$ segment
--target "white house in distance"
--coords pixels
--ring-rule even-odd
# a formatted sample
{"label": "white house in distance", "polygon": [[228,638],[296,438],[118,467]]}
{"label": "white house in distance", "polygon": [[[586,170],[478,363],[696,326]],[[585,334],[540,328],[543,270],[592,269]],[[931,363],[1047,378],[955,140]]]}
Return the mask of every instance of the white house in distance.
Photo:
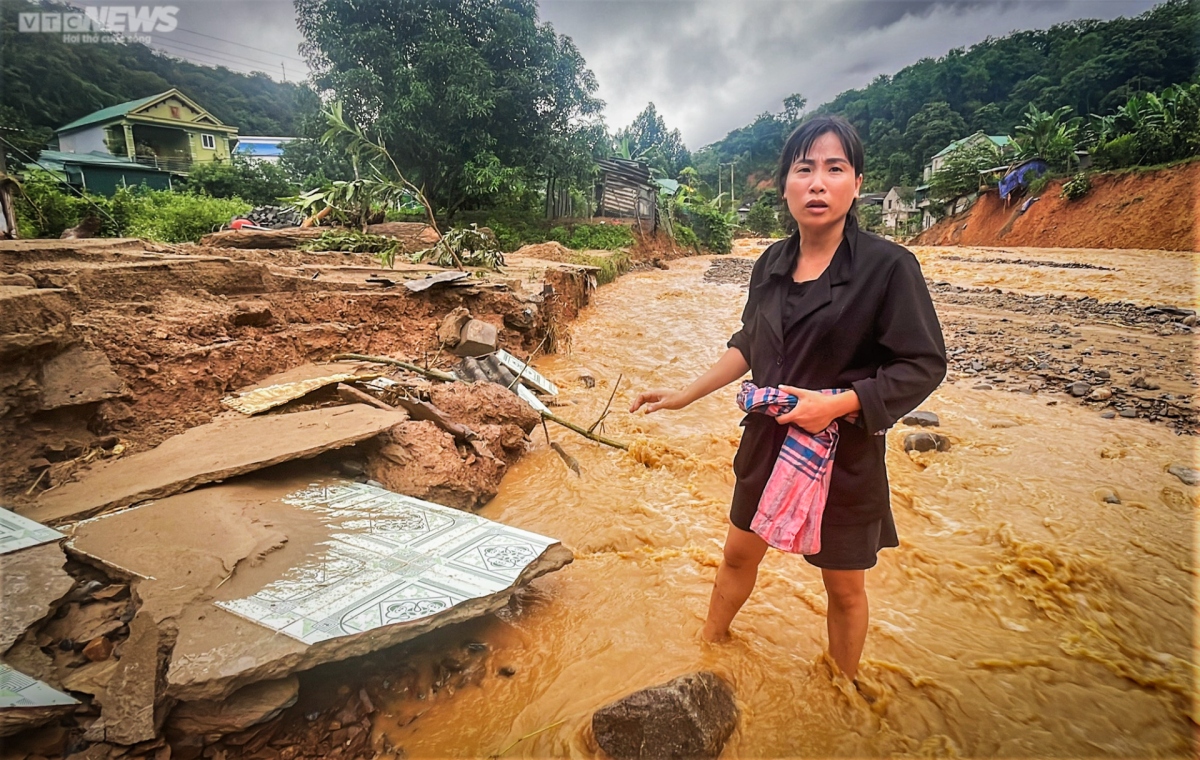
{"label": "white house in distance", "polygon": [[987,135],[981,130],[969,136],[954,141],[933,156],[923,170],[923,184],[915,188],[917,208],[922,212],[921,230],[928,229],[939,219],[932,213],[932,204],[928,196],[929,182],[933,174],[939,171],[952,154],[963,148],[988,142],[995,148],[999,157],[1011,144],[1010,138],[1006,136]]}
{"label": "white house in distance", "polygon": [[939,171],[944,163],[952,154],[961,149],[988,141],[992,142],[998,155],[1007,148],[1011,142],[1010,137],[987,135],[981,130],[969,136],[952,142],[932,157],[929,163],[924,168],[922,181],[928,183],[933,174]]}
{"label": "white house in distance", "polygon": [[910,187],[893,186],[884,197],[882,218],[884,227],[893,230],[899,227],[906,227],[910,218],[918,214],[914,189]]}
{"label": "white house in distance", "polygon": [[285,144],[296,139],[295,137],[265,136],[240,136],[233,150],[233,155],[243,157],[254,163],[261,162],[278,163],[282,155],[283,148]]}

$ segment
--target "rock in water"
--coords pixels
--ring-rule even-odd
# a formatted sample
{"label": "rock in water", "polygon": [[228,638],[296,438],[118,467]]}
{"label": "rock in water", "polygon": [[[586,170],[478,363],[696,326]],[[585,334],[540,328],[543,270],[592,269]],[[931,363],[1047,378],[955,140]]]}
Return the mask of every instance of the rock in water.
{"label": "rock in water", "polygon": [[1193,486],[1200,484],[1200,471],[1178,464],[1173,464],[1168,468],[1168,472],[1176,477],[1186,485]]}
{"label": "rock in water", "polygon": [[738,714],[731,687],[713,673],[704,671],[681,676],[669,682],[633,693],[598,710],[592,717],[593,732],[601,749],[616,760],[639,758],[716,758],[736,725]]}
{"label": "rock in water", "polygon": [[921,411],[917,411],[904,416],[902,420],[903,424],[926,427],[936,427],[941,425],[938,416],[931,412]]}
{"label": "rock in water", "polygon": [[949,439],[939,434],[927,432],[915,432],[907,435],[904,440],[904,450],[909,451],[926,452],[935,450],[941,452],[949,451],[951,447]]}

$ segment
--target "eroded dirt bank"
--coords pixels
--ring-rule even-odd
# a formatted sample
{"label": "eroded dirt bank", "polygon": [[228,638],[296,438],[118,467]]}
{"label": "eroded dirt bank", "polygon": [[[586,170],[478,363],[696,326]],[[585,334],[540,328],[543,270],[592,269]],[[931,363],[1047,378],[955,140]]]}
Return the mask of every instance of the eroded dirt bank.
{"label": "eroded dirt bank", "polygon": [[[326,549],[338,526],[299,511],[280,500],[313,481],[339,488],[367,481],[458,509],[472,510],[492,499],[507,468],[522,456],[540,416],[500,384],[440,384],[386,364],[326,362],[336,353],[395,356],[437,372],[459,361],[445,344],[443,317],[461,313],[492,326],[497,344],[523,356],[566,348],[566,326],[595,292],[597,268],[513,255],[502,272],[475,271],[459,282],[412,292],[405,284],[443,271],[413,264],[381,271],[367,256],[193,246],[157,246],[134,240],[9,242],[0,246],[0,440],[0,490],[6,506],[28,515],[53,514],[70,539],[3,555],[4,588],[3,663],[77,699],[78,706],[5,710],[0,736],[39,722],[45,726],[5,739],[5,756],[145,757],[213,757],[220,737],[272,718],[297,699],[295,671],[352,657],[503,606],[515,587],[571,561],[570,553],[554,542],[513,580],[449,609],[436,623],[418,622],[310,648],[212,609],[213,601],[247,594],[307,561],[327,577]],[[436,419],[345,403],[351,388],[331,384],[252,419],[221,404],[233,391],[330,375],[363,379],[381,376],[412,403],[427,403]],[[255,461],[255,438],[229,438],[221,426],[276,431],[259,447],[282,452]],[[121,463],[155,454],[167,439],[173,456],[159,456],[151,473],[119,470]],[[313,735],[346,746],[339,720],[327,714]],[[329,757],[328,744],[297,740],[290,756]],[[220,665],[230,635],[248,646],[242,658]],[[97,514],[116,518],[81,527],[76,520]],[[156,501],[142,509],[121,510],[148,497]],[[103,479],[103,496],[89,490]]]}
{"label": "eroded dirt bank", "polygon": [[1006,205],[994,189],[984,194],[967,212],[946,218],[921,234],[916,241],[920,245],[1011,246],[1188,251],[1200,251],[1200,192],[1200,161],[1158,170],[1091,175],[1092,189],[1083,198],[1070,202],[1060,197],[1063,180],[1052,180],[1026,212],[1019,212],[1027,196]]}

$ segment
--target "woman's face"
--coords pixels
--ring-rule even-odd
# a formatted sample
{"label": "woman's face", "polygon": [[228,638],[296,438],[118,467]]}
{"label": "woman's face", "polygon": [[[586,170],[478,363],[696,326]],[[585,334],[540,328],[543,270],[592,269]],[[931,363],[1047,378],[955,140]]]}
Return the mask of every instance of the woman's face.
{"label": "woman's face", "polygon": [[799,157],[793,164],[787,178],[784,195],[789,211],[801,229],[817,230],[843,221],[858,193],[862,180],[861,176],[855,176],[853,167],[837,135],[827,131],[814,141],[807,155]]}

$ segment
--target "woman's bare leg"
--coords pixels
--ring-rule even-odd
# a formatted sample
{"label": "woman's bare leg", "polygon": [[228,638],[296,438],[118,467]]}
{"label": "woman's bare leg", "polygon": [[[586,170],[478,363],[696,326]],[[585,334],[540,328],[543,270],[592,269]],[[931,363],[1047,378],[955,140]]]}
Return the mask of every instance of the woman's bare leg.
{"label": "woman's bare leg", "polygon": [[723,560],[718,569],[711,598],[707,619],[700,636],[707,641],[716,641],[727,637],[732,620],[748,598],[755,585],[758,567],[767,549],[767,544],[757,535],[730,525],[724,547]]}
{"label": "woman's bare leg", "polygon": [[867,633],[869,616],[868,600],[865,588],[865,570],[832,570],[822,569],[822,575],[828,598],[827,628],[829,639],[829,652],[843,673],[853,681],[856,676]]}

